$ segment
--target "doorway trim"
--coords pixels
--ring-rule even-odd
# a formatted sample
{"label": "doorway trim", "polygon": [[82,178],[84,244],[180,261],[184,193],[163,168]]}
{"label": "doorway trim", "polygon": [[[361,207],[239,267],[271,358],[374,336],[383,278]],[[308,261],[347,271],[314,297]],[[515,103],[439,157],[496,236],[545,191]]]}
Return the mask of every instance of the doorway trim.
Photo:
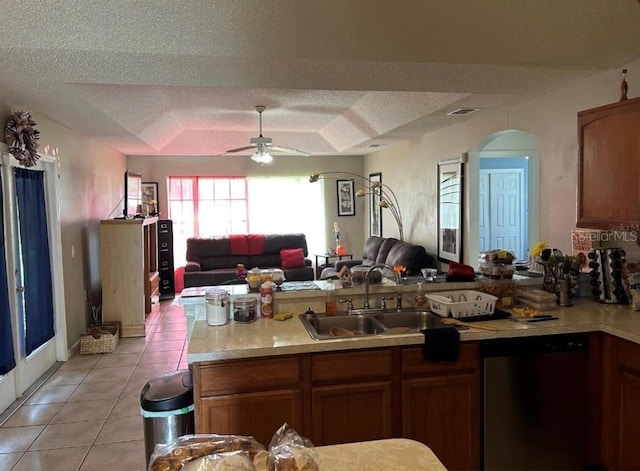
{"label": "doorway trim", "polygon": [[[539,223],[539,144],[534,148],[528,149],[484,150],[491,141],[497,136],[504,133],[520,133],[534,138],[538,141],[537,136],[522,130],[513,129],[496,132],[486,137],[473,149],[469,151],[468,156],[469,176],[466,181],[467,202],[477,202],[479,197],[479,164],[480,158],[496,158],[521,157],[525,156],[529,157],[528,195],[529,208],[528,221],[528,239],[530,245],[539,239],[538,233]],[[466,204],[466,215],[468,222],[466,234],[465,247],[469,248],[465,256],[466,263],[477,266],[479,248],[479,232],[478,228],[479,218],[479,209],[477,204]]]}

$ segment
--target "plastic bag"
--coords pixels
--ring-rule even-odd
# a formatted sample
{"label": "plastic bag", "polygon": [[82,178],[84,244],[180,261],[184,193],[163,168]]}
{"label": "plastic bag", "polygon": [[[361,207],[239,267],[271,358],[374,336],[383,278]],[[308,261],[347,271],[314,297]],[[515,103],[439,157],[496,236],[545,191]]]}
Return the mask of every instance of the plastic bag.
{"label": "plastic bag", "polygon": [[223,453],[204,456],[186,464],[181,471],[256,471],[248,451],[237,451],[235,452]]}
{"label": "plastic bag", "polygon": [[265,450],[264,446],[250,436],[203,434],[187,435],[179,437],[170,444],[157,444],[150,458],[148,471],[180,471],[187,464],[199,458],[209,455],[239,451],[247,452],[251,461],[259,451]]}
{"label": "plastic bag", "polygon": [[297,434],[297,432],[285,423],[273,436],[269,446],[269,451],[262,451],[257,453],[254,459],[254,464],[257,471],[319,471],[317,455],[310,440]]}

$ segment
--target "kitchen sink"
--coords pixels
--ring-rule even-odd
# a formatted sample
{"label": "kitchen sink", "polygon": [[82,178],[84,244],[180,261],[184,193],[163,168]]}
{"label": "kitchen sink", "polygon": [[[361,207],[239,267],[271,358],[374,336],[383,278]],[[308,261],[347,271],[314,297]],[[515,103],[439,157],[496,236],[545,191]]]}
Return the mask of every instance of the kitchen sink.
{"label": "kitchen sink", "polygon": [[309,318],[303,314],[299,316],[302,323],[311,337],[316,340],[334,339],[340,337],[344,338],[407,333],[415,333],[425,329],[443,326],[439,316],[427,311],[406,311],[400,312],[388,311],[363,314],[328,316],[324,313],[316,314]]}
{"label": "kitchen sink", "polygon": [[349,315],[327,316],[324,314],[317,314],[312,318],[307,318],[303,313],[300,317],[301,322],[313,339],[320,340],[333,339],[342,337],[346,338],[378,335],[389,332],[373,315]]}
{"label": "kitchen sink", "polygon": [[438,327],[442,326],[439,316],[427,311],[406,311],[404,312],[388,312],[375,314],[375,318],[387,328],[396,333],[409,332],[418,332],[423,329]]}

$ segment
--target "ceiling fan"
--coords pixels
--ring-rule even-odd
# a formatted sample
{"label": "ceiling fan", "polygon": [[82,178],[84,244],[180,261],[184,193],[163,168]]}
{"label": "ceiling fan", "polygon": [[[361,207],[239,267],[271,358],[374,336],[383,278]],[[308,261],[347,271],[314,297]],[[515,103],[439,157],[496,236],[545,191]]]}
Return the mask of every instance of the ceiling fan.
{"label": "ceiling fan", "polygon": [[271,162],[273,158],[269,152],[270,150],[272,151],[298,155],[309,156],[310,153],[293,148],[273,145],[271,138],[262,136],[262,113],[265,109],[265,106],[259,105],[254,108],[259,114],[259,136],[250,139],[251,145],[227,150],[227,153],[233,153],[240,152],[251,149],[255,149],[254,153],[251,157],[251,159],[259,163],[267,163]]}

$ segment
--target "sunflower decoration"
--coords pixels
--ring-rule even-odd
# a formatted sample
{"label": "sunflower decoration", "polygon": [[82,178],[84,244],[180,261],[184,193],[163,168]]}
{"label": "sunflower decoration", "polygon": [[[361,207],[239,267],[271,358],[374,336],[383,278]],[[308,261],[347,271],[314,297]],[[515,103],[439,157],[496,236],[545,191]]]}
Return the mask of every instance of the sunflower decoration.
{"label": "sunflower decoration", "polygon": [[9,147],[9,152],[25,167],[30,167],[34,166],[40,157],[37,152],[37,150],[40,133],[35,127],[36,123],[31,117],[29,111],[13,111],[6,124],[5,129],[5,134],[6,142]]}

